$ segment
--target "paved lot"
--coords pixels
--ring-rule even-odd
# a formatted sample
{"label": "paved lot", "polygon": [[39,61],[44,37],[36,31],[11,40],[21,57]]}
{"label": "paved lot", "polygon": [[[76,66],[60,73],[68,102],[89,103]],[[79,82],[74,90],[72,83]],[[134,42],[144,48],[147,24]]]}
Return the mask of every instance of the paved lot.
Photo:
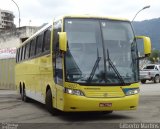
{"label": "paved lot", "polygon": [[37,102],[33,101],[29,102],[31,103],[26,103],[21,101],[19,95],[17,95],[15,91],[9,91],[1,90],[0,93],[0,123],[7,122],[12,123],[10,122],[17,123],[66,123],[70,124],[77,123],[84,123],[82,124],[89,123],[123,123],[128,122],[126,123],[141,122],[156,122],[160,123],[160,82],[159,84],[155,84],[151,82],[147,82],[147,84],[141,84],[141,91],[140,104],[137,110],[135,111],[116,111],[111,114],[105,115],[104,115],[97,113],[61,113],[61,114],[57,116],[53,116],[48,113],[43,105]]}

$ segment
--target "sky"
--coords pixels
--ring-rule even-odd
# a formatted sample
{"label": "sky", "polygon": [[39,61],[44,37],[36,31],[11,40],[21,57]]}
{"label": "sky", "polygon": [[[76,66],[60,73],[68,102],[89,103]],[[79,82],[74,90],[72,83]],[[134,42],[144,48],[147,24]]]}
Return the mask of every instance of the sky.
{"label": "sky", "polygon": [[[94,15],[109,16],[113,17],[126,18],[130,20],[132,20],[136,13],[141,9],[146,6],[150,5],[150,8],[144,10],[139,13],[135,19],[135,21],[139,21],[151,19],[160,17],[160,1],[158,0],[14,0],[17,4],[19,6],[20,12],[21,26],[39,26],[43,24],[43,23],[47,23],[56,17],[71,14],[85,14]],[[15,16],[14,22],[18,27],[18,22],[19,16],[18,9],[12,0],[0,0],[0,9],[12,11]]]}

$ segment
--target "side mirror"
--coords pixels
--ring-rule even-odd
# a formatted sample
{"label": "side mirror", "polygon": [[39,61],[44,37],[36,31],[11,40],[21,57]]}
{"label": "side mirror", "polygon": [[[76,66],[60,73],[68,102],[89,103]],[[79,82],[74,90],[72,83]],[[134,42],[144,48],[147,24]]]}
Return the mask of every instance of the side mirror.
{"label": "side mirror", "polygon": [[59,32],[59,49],[62,51],[66,52],[67,50],[67,36],[66,32]]}
{"label": "side mirror", "polygon": [[144,51],[143,49],[144,56],[141,57],[146,57],[150,56],[151,52],[151,41],[149,37],[143,36],[136,36],[136,38],[138,41],[139,39],[144,41],[143,42],[144,47],[143,45]]}

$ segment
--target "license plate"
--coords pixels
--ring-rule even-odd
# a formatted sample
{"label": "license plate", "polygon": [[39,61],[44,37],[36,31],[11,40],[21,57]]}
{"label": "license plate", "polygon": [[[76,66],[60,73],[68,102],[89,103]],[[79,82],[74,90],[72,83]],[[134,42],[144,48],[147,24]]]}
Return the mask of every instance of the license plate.
{"label": "license plate", "polygon": [[112,103],[99,103],[99,107],[112,107]]}

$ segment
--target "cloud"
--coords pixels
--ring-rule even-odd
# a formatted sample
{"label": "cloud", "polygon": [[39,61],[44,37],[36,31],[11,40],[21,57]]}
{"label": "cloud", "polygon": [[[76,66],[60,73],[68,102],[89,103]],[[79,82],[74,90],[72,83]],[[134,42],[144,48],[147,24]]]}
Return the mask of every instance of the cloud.
{"label": "cloud", "polygon": [[[39,25],[49,21],[55,17],[62,15],[69,14],[88,14],[101,15],[117,17],[121,17],[126,18],[131,20],[133,18],[137,11],[138,11],[142,8],[147,5],[151,5],[151,8],[141,12],[136,18],[136,20],[140,20],[149,19],[157,17],[160,17],[159,11],[160,12],[159,4],[159,0],[136,0],[132,1],[128,0],[13,0],[19,5],[21,13],[21,25],[25,25],[29,24],[30,19],[32,21],[30,25]],[[18,12],[16,7],[12,1],[10,0],[0,0],[0,8],[13,11],[16,17],[15,18],[15,22],[17,25],[18,21]]]}

